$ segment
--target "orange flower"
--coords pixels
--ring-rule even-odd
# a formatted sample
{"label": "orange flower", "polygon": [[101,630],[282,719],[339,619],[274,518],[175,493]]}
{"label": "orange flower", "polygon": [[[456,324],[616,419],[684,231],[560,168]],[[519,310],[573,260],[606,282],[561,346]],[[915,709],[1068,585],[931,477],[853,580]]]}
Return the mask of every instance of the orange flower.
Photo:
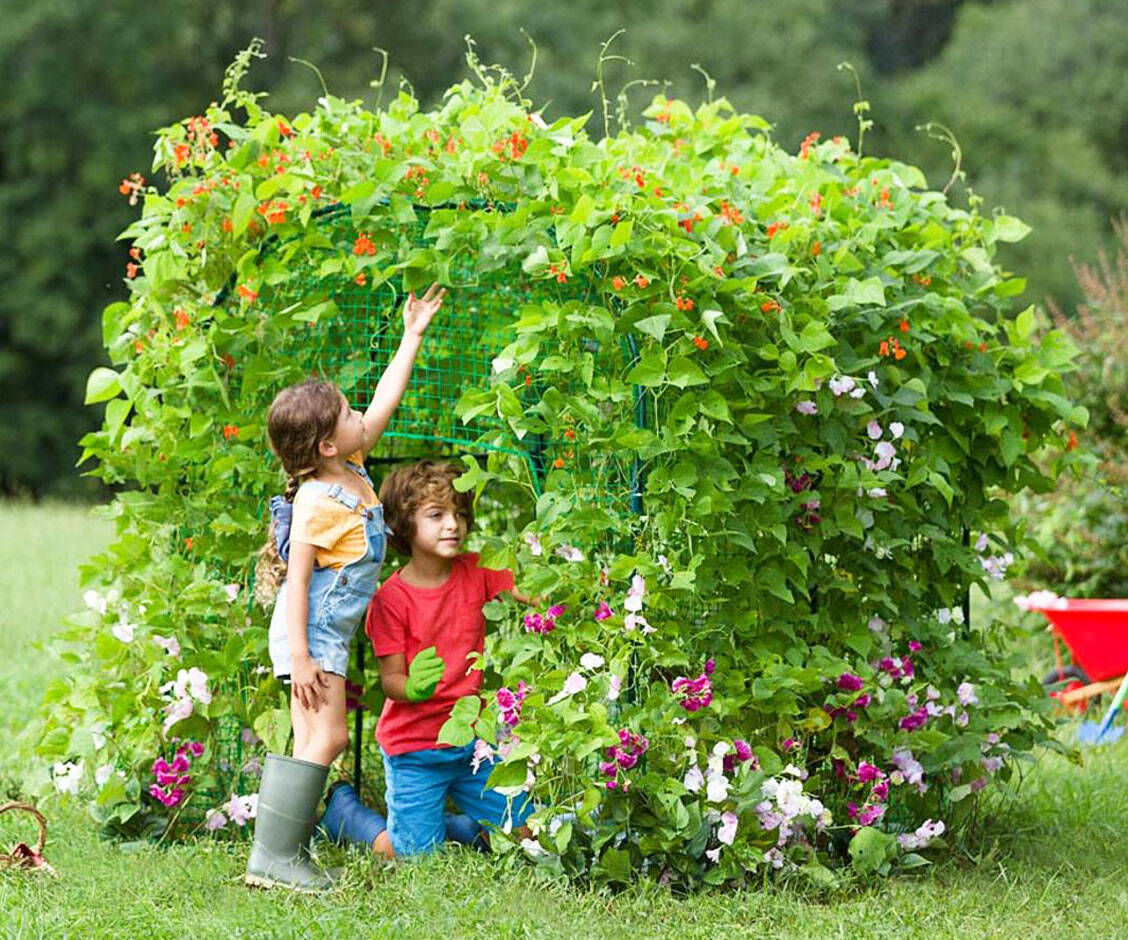
{"label": "orange flower", "polygon": [[138,265],[132,262],[128,262],[126,266],[127,277],[131,279],[135,278],[138,272]]}
{"label": "orange flower", "polygon": [[644,289],[649,286],[650,280],[641,274],[637,274],[633,280],[638,287]]}
{"label": "orange flower", "polygon": [[780,220],[769,226],[766,231],[767,236],[770,240],[777,232],[789,227],[789,222],[784,220]]}
{"label": "orange flower", "polygon": [[358,286],[365,286],[366,282],[366,272],[360,272],[355,276],[354,281]]}
{"label": "orange flower", "polygon": [[237,294],[249,303],[255,302],[259,293],[244,285],[239,285],[237,288]]}
{"label": "orange flower", "polygon": [[987,345],[985,342],[981,342],[978,347],[980,352],[986,352],[987,350]]}
{"label": "orange flower", "polygon": [[693,338],[693,343],[698,349],[703,350],[707,349],[709,344],[707,340],[696,334]]}
{"label": "orange flower", "polygon": [[181,143],[174,146],[174,157],[178,167],[187,161],[190,155],[190,149],[187,144]]}
{"label": "orange flower", "polygon": [[181,308],[177,308],[174,312],[174,316],[177,330],[182,331],[188,327],[190,323],[190,316]]}
{"label": "orange flower", "polygon": [[532,384],[532,379],[530,375],[526,375],[524,381],[526,388]]}
{"label": "orange flower", "polygon": [[815,241],[811,247],[811,252],[813,257],[817,257],[821,254],[822,246],[820,241]]}
{"label": "orange flower", "polygon": [[907,333],[910,329],[910,324],[906,319],[902,318],[899,323],[899,328],[902,333]]}
{"label": "orange flower", "polygon": [[224,363],[228,369],[233,369],[235,365],[235,361],[233,355],[229,354],[224,354],[221,358]]}
{"label": "orange flower", "polygon": [[623,289],[626,283],[626,281],[620,276],[616,276],[611,279],[611,284],[614,290],[618,291]]}
{"label": "orange flower", "polygon": [[761,304],[761,311],[766,314],[771,312],[780,310],[780,305],[773,299],[768,299]]}
{"label": "orange flower", "polygon": [[1073,451],[1078,445],[1078,439],[1075,431],[1070,429],[1068,441],[1065,450],[1068,452]]}
{"label": "orange flower", "polygon": [[554,468],[559,469],[564,468],[564,461],[562,457],[557,457],[553,463]]}
{"label": "orange flower", "polygon": [[879,346],[879,354],[884,357],[889,354],[889,345],[888,341],[882,340]]}
{"label": "orange flower", "polygon": [[894,349],[894,358],[898,361],[904,358],[907,354],[905,350],[898,345]]}
{"label": "orange flower", "polygon": [[678,296],[675,301],[675,304],[678,310],[685,311],[689,311],[693,310],[694,306],[693,300],[682,296]]}
{"label": "orange flower", "polygon": [[222,433],[224,438],[228,440],[234,437],[237,437],[239,433],[239,427],[236,425],[228,424],[223,426]]}
{"label": "orange flower", "polygon": [[231,233],[233,230],[233,224],[231,218],[224,218],[221,223],[221,230],[225,233]]}
{"label": "orange flower", "polygon": [[565,438],[570,441],[574,441],[576,436],[575,432],[572,428],[567,428],[564,433]]}
{"label": "orange flower", "polygon": [[292,136],[293,132],[289,125],[282,119],[278,119],[278,128],[282,137],[287,138]]}
{"label": "orange flower", "polygon": [[144,344],[143,340],[139,339],[133,343],[135,353],[140,354],[144,349]]}
{"label": "orange flower", "polygon": [[191,537],[186,537],[184,540],[185,547],[187,551],[192,551],[194,548],[194,539]]}
{"label": "orange flower", "polygon": [[311,194],[312,198],[316,199],[320,199],[322,195],[322,187],[319,185],[314,185],[311,190]]}
{"label": "orange flower", "polygon": [[140,249],[136,246],[130,248],[129,253],[130,257],[135,261],[140,261]]}
{"label": "orange flower", "polygon": [[354,254],[358,256],[365,255],[376,255],[376,250],[375,245],[369,238],[367,233],[361,232],[356,239],[352,250]]}
{"label": "orange flower", "polygon": [[725,274],[722,266],[718,265],[713,268],[715,275],[722,278],[725,277]]}

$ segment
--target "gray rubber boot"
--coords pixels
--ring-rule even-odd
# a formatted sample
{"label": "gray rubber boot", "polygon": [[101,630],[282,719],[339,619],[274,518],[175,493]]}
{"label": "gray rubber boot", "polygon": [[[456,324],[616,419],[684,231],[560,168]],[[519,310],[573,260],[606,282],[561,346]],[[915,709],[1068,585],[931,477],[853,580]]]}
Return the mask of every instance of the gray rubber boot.
{"label": "gray rubber boot", "polygon": [[333,879],[309,860],[309,845],[318,817],[318,808],[329,767],[276,754],[268,754],[260,787],[253,843],[245,878],[245,884],[261,887],[284,887],[301,892],[316,892],[328,890],[333,886]]}

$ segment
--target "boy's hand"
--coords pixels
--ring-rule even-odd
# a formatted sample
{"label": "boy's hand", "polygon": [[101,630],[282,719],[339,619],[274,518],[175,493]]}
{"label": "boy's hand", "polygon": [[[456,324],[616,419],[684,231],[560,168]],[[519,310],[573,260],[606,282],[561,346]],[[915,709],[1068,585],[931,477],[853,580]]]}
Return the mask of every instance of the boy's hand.
{"label": "boy's hand", "polygon": [[431,646],[421,651],[412,660],[404,687],[405,698],[412,702],[421,702],[431,698],[442,676],[445,666],[444,661],[437,655],[436,646]]}
{"label": "boy's hand", "polygon": [[422,298],[417,298],[415,292],[411,291],[403,309],[404,328],[406,333],[412,333],[418,336],[422,336],[434,315],[439,309],[447,291],[436,283],[430,286]]}

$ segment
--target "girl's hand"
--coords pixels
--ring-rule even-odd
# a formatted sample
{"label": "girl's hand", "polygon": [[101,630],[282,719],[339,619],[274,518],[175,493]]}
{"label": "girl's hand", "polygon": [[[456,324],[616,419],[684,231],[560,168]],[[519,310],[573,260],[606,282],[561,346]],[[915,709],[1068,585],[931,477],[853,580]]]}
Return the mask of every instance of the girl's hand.
{"label": "girl's hand", "polygon": [[327,703],[329,682],[328,678],[317,662],[307,655],[293,660],[291,675],[292,692],[303,709],[317,712],[323,703]]}
{"label": "girl's hand", "polygon": [[404,686],[404,695],[407,700],[413,702],[422,702],[432,697],[442,676],[445,666],[444,662],[437,654],[436,647],[432,646],[423,650],[414,657],[411,663]]}
{"label": "girl's hand", "polygon": [[410,333],[421,337],[427,328],[434,315],[439,309],[446,294],[446,290],[435,283],[426,292],[422,298],[417,298],[415,292],[411,291],[403,309],[403,316],[405,333]]}

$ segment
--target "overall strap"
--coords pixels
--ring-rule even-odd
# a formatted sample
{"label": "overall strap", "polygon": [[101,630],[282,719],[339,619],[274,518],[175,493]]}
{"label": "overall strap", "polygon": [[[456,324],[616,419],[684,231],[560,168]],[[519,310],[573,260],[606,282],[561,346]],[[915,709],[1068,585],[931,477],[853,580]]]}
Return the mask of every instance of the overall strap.
{"label": "overall strap", "polygon": [[328,487],[326,495],[342,504],[351,511],[356,511],[361,503],[360,498],[340,484],[335,483]]}

